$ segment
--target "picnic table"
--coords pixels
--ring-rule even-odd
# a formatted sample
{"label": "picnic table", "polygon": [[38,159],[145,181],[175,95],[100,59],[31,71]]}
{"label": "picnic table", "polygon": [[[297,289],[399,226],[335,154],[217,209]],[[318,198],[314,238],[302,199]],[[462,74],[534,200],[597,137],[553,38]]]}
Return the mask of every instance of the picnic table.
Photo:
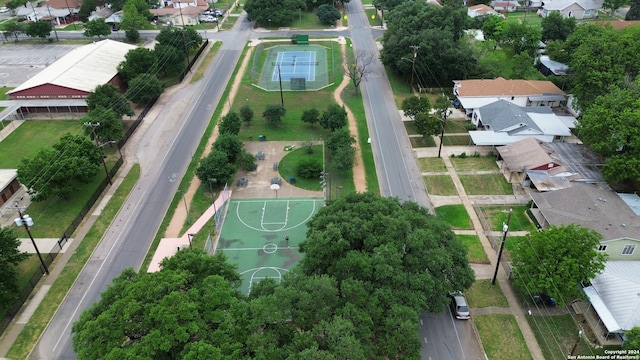
{"label": "picnic table", "polygon": [[271,184],[276,184],[281,185],[282,181],[279,177],[275,177],[271,179]]}
{"label": "picnic table", "polygon": [[237,186],[247,186],[248,182],[248,179],[247,179],[243,177],[243,178],[238,179],[237,182]]}
{"label": "picnic table", "polygon": [[256,158],[260,160],[264,160],[265,158],[265,153],[264,155],[263,151],[258,151],[256,155]]}

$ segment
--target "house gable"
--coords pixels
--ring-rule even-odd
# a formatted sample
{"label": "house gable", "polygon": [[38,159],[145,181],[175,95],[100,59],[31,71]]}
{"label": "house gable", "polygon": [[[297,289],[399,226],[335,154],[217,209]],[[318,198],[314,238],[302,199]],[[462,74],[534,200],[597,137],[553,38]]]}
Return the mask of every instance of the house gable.
{"label": "house gable", "polygon": [[608,260],[613,261],[640,261],[640,239],[625,238],[621,239],[614,239],[602,241],[598,251],[608,254]]}

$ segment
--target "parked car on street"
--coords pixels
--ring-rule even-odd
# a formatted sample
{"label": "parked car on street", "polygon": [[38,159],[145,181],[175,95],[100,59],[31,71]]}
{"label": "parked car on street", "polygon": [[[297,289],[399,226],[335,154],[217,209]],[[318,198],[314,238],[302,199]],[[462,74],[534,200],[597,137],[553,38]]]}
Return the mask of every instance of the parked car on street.
{"label": "parked car on street", "polygon": [[0,13],[4,13],[9,11],[9,8],[5,7],[0,7]]}
{"label": "parked car on street", "polygon": [[462,293],[454,293],[450,294],[451,300],[451,305],[452,311],[454,315],[457,319],[465,320],[470,319],[470,314],[466,299]]}

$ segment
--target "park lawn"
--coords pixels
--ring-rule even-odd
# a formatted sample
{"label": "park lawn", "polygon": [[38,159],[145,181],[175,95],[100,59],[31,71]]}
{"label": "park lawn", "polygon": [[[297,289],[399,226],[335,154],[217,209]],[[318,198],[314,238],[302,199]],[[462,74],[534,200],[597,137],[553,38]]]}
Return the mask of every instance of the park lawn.
{"label": "park lawn", "polygon": [[449,196],[453,196],[458,195],[457,189],[454,184],[449,175],[430,175],[426,176],[423,176],[423,180],[427,189],[427,192],[432,195]]}
{"label": "park lawn", "polygon": [[479,239],[477,235],[463,235],[457,234],[456,238],[462,242],[468,250],[467,257],[470,263],[485,264],[489,264],[490,262]]}
{"label": "park lawn", "polygon": [[482,171],[499,170],[494,157],[484,157],[468,156],[464,158],[460,157],[451,157],[450,159],[456,171],[460,172],[469,171]]}
{"label": "park lawn", "polygon": [[435,141],[432,136],[425,137],[421,136],[419,137],[410,137],[409,139],[412,146],[412,148],[429,147],[435,147],[436,145]]}
{"label": "park lawn", "polygon": [[509,306],[508,302],[498,282],[491,284],[491,279],[480,279],[482,280],[477,280],[472,284],[471,288],[466,291],[465,294],[471,308],[478,308],[495,307],[508,308]]}
{"label": "park lawn", "polygon": [[459,178],[468,195],[513,195],[513,189],[511,184],[507,182],[502,174],[479,174],[475,175],[459,175]]}
{"label": "park lawn", "polygon": [[542,17],[538,16],[535,11],[520,11],[518,12],[510,12],[505,14],[507,17],[507,21],[512,22],[525,22],[531,26],[540,27],[542,22]]}
{"label": "park lawn", "polygon": [[463,204],[456,204],[454,205],[445,205],[437,207],[434,209],[437,216],[441,217],[444,221],[448,223],[453,229],[470,230],[472,229],[472,226],[470,218]]}
{"label": "park lawn", "polygon": [[418,163],[422,172],[448,172],[444,162],[441,158],[433,157],[427,157],[425,158],[419,158]]}
{"label": "park lawn", "polygon": [[42,148],[49,147],[58,141],[65,133],[79,134],[83,133],[84,129],[79,120],[28,120],[18,127],[0,143],[0,168],[17,168],[22,158],[26,157],[33,158]]}
{"label": "park lawn", "polygon": [[473,145],[471,138],[469,135],[445,135],[443,138],[443,145],[446,146],[466,146]]}
{"label": "park lawn", "polygon": [[381,19],[380,15],[377,10],[378,9],[372,8],[365,8],[365,12],[370,26],[375,27],[380,27],[381,25]]}
{"label": "park lawn", "polygon": [[2,86],[4,87],[0,87],[0,100],[7,100],[6,93],[14,89],[13,87],[8,87]]}
{"label": "park lawn", "polygon": [[489,359],[496,360],[528,360],[532,358],[519,327],[513,315],[501,314],[492,314],[488,315],[479,315],[472,318],[477,329],[486,354]]}
{"label": "park lawn", "polygon": [[445,134],[464,133],[468,133],[468,128],[467,130],[466,124],[469,124],[470,122],[466,120],[462,119],[447,119],[446,123],[445,124]]}
{"label": "park lawn", "polygon": [[528,207],[523,205],[514,205],[512,206],[485,206],[481,207],[484,216],[488,219],[493,231],[502,231],[503,223],[507,222],[509,208],[512,209],[511,218],[509,222],[509,231],[535,231],[535,226],[529,219],[526,213]]}
{"label": "park lawn", "polygon": [[303,189],[314,191],[320,191],[321,189],[319,178],[315,177],[310,179],[306,179],[299,176],[297,171],[298,165],[301,161],[312,159],[322,163],[323,159],[322,149],[322,145],[313,145],[313,154],[308,154],[307,149],[303,147],[297,149],[286,154],[279,163],[278,170],[281,177],[287,181],[289,176],[293,175],[296,180],[296,186]]}

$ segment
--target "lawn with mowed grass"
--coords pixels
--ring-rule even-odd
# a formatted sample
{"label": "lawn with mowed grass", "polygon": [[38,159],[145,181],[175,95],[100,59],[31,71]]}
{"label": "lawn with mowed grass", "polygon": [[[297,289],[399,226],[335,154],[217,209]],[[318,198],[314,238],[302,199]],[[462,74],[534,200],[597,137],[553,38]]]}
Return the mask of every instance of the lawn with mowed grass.
{"label": "lawn with mowed grass", "polygon": [[450,157],[451,162],[456,171],[460,172],[471,171],[486,171],[499,170],[494,157],[486,157],[468,156],[463,158],[458,156],[456,157]]}
{"label": "lawn with mowed grass", "polygon": [[454,184],[449,175],[429,175],[427,176],[423,176],[423,178],[427,191],[430,195],[451,196],[459,195]]}
{"label": "lawn with mowed grass", "polygon": [[443,146],[468,146],[473,145],[471,138],[469,135],[445,135],[443,138]]}
{"label": "lawn with mowed grass", "polygon": [[13,132],[0,142],[0,168],[16,168],[23,157],[33,158],[42,148],[47,148],[58,142],[61,137],[66,133],[77,134],[81,134],[85,131],[79,120],[27,120],[15,129]]}
{"label": "lawn with mowed grass", "polygon": [[403,121],[403,124],[408,135],[420,135],[420,134],[416,126],[415,125],[415,121]]}
{"label": "lawn with mowed grass", "polygon": [[419,137],[410,137],[409,139],[412,146],[412,148],[429,147],[435,147],[436,145],[435,141],[432,136],[425,137],[421,136]]}
{"label": "lawn with mowed grass", "polygon": [[[579,329],[574,318],[571,314],[550,316],[536,315],[526,317],[546,360],[562,360],[567,359],[566,354],[570,353],[578,338]],[[590,346],[583,335],[573,353],[575,355],[587,355],[591,358],[596,355],[605,355],[604,349],[596,349]]]}
{"label": "lawn with mowed grass", "polygon": [[479,174],[475,175],[458,175],[459,178],[465,190],[468,195],[513,195],[513,190],[512,185],[508,183],[502,174]]}
{"label": "lawn with mowed grass", "polygon": [[491,284],[491,280],[487,279],[480,279],[482,280],[477,280],[472,284],[471,288],[466,291],[465,295],[471,308],[478,308],[495,307],[508,308],[509,306],[508,302],[498,282]]}
{"label": "lawn with mowed grass", "polygon": [[463,235],[457,234],[456,236],[468,250],[467,257],[470,263],[485,264],[489,264],[490,262],[479,239],[477,235]]}
{"label": "lawn with mowed grass", "polygon": [[472,229],[472,226],[470,218],[463,204],[456,204],[454,205],[445,205],[437,207],[434,209],[437,216],[441,217],[443,219],[454,229],[468,230]]}
{"label": "lawn with mowed grass", "polygon": [[[323,158],[321,145],[312,146],[312,150],[311,154],[306,147],[299,148],[286,154],[278,164],[278,169],[280,176],[287,180],[289,175],[286,174],[298,174],[298,166],[300,162],[308,160],[314,160],[321,164]],[[296,175],[294,175],[296,180],[296,187],[313,191],[320,191],[321,189],[319,178],[315,177],[311,179],[306,179]]]}
{"label": "lawn with mowed grass", "polygon": [[514,316],[505,314],[492,314],[488,315],[479,315],[472,318],[478,331],[482,344],[488,359],[495,360],[526,360],[533,359],[527,347],[526,343]]}
{"label": "lawn with mowed grass", "polygon": [[470,122],[466,120],[462,119],[454,119],[452,120],[448,119],[445,124],[445,134],[464,133],[468,133],[467,124],[471,123]]}
{"label": "lawn with mowed grass", "polygon": [[422,172],[446,172],[447,170],[444,162],[441,158],[433,157],[427,157],[425,158],[419,158],[418,163]]}
{"label": "lawn with mowed grass", "polygon": [[488,221],[491,225],[493,231],[502,231],[503,223],[507,222],[509,214],[509,209],[511,209],[511,217],[509,221],[509,231],[535,231],[535,225],[530,221],[526,212],[529,207],[522,205],[513,205],[511,206],[484,206],[480,207],[482,214]]}

